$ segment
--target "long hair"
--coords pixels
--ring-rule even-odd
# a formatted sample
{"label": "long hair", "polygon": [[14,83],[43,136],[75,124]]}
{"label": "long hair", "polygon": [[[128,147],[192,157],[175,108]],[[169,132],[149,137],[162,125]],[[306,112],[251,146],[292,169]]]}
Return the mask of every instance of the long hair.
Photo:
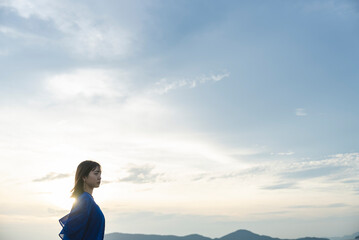
{"label": "long hair", "polygon": [[73,188],[71,191],[72,192],[71,197],[77,199],[77,197],[81,195],[84,191],[84,183],[83,178],[88,176],[90,172],[98,167],[99,167],[101,171],[101,165],[98,163],[94,161],[89,160],[85,160],[79,164],[76,171],[74,187]]}

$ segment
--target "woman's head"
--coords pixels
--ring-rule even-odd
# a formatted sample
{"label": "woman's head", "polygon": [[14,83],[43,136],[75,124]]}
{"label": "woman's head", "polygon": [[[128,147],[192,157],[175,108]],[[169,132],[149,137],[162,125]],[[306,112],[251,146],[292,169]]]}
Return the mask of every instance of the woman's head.
{"label": "woman's head", "polygon": [[99,182],[101,179],[101,167],[99,163],[89,160],[87,160],[80,163],[77,168],[75,178],[75,183],[74,188],[71,190],[72,192],[71,198],[76,198],[81,195],[84,191],[84,184],[86,184],[90,187],[95,188],[95,187],[99,187]]}

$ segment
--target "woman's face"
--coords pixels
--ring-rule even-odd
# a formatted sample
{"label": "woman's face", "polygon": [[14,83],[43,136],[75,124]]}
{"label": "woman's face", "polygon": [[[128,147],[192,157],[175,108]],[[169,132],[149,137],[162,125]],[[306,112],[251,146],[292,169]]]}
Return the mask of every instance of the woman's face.
{"label": "woman's face", "polygon": [[100,167],[97,167],[89,173],[88,177],[85,177],[85,184],[92,188],[98,188],[100,186],[101,178],[101,172],[99,168]]}

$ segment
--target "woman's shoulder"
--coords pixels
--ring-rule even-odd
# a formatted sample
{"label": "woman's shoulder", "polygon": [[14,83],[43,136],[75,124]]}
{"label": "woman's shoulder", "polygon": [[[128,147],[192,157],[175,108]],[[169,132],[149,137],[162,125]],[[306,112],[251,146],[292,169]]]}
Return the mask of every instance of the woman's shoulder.
{"label": "woman's shoulder", "polygon": [[84,193],[80,194],[74,203],[74,207],[76,205],[92,205],[94,201],[92,196],[90,196],[92,195],[86,192],[82,192]]}
{"label": "woman's shoulder", "polygon": [[86,198],[93,199],[92,195],[89,193],[85,191],[81,194],[80,194],[79,198],[82,197],[82,198]]}
{"label": "woman's shoulder", "polygon": [[79,195],[78,200],[79,201],[93,202],[94,200],[92,196],[92,195],[87,192],[83,192],[83,193]]}

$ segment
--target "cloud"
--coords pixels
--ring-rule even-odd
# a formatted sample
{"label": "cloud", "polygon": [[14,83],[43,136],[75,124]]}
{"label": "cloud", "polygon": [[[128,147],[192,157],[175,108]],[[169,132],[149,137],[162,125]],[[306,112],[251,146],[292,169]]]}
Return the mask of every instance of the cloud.
{"label": "cloud", "polygon": [[132,166],[127,169],[128,176],[119,179],[119,182],[129,182],[137,184],[149,183],[153,183],[165,180],[161,177],[165,174],[163,173],[153,173],[154,166],[147,165],[143,165],[141,166]]}
{"label": "cloud", "polygon": [[45,176],[41,178],[34,179],[33,181],[36,182],[50,181],[52,180],[66,178],[72,176],[71,174],[67,174],[57,173],[52,172],[50,173]]}
{"label": "cloud", "polygon": [[[119,157],[118,166],[122,167],[130,162],[140,165],[155,161],[159,166],[165,168],[159,172],[167,172],[171,167],[187,172],[195,169],[208,170],[222,164],[238,162],[238,158],[232,157],[228,148],[221,145],[210,137],[188,128],[181,118],[181,112],[173,110],[173,106],[168,106],[152,96],[144,95],[141,91],[131,90],[132,74],[118,69],[98,69],[77,69],[67,72],[45,76],[41,83],[44,91],[40,94],[31,97],[26,105],[13,108],[5,105],[0,107],[0,112],[8,116],[1,120],[2,138],[2,157],[12,164],[14,158],[19,161],[28,157],[39,162],[47,162],[48,156],[54,156],[54,162],[66,162],[65,166],[70,166],[74,163],[69,159],[91,159],[95,157],[108,159],[108,154]],[[142,176],[135,168],[120,180],[138,183],[164,181],[162,174],[148,168],[141,169]],[[32,172],[34,181],[45,181],[55,177],[51,175],[41,178],[37,177],[43,175],[45,169],[38,169]],[[179,179],[181,174],[177,171],[173,170],[172,178]],[[108,179],[115,179],[119,177],[113,173]],[[16,139],[16,145],[14,141],[8,139]]]}
{"label": "cloud", "polygon": [[322,166],[324,167],[320,167],[303,170],[289,172],[285,172],[281,174],[282,176],[286,178],[303,179],[315,178],[319,177],[328,176],[341,171],[345,169],[347,167],[341,166]]}
{"label": "cloud", "polygon": [[16,39],[20,38],[22,39],[26,39],[30,41],[37,42],[45,40],[46,39],[41,36],[37,36],[39,35],[24,32],[11,27],[4,26],[0,26],[0,33],[8,37]]}
{"label": "cloud", "polygon": [[51,208],[47,208],[49,214],[51,214],[51,215],[56,217],[64,215],[68,213],[68,210],[56,209]]}
{"label": "cloud", "polygon": [[277,184],[265,186],[260,189],[272,190],[285,189],[289,189],[298,188],[295,183],[279,183],[281,184]]}
{"label": "cloud", "polygon": [[193,181],[197,181],[208,178],[210,174],[208,173],[200,173],[202,174],[197,174],[190,179]]}
{"label": "cloud", "polygon": [[303,108],[297,108],[295,111],[295,115],[298,116],[307,116],[306,110]]}
{"label": "cloud", "polygon": [[[323,159],[313,161],[305,160],[301,160],[299,161],[294,159],[290,161],[274,160],[269,164],[260,166],[265,170],[263,171],[258,171],[255,176],[257,177],[257,182],[255,186],[261,189],[267,190],[286,189],[291,189],[306,188],[310,186],[314,186],[320,189],[327,189],[328,183],[330,186],[337,185],[335,186],[345,185],[346,189],[350,188],[355,191],[357,180],[357,172],[359,169],[359,153],[347,153],[345,154],[341,154],[333,155]],[[232,173],[233,174],[224,174],[223,177],[238,177],[241,175]],[[259,181],[259,177],[264,177],[265,179],[264,185]],[[197,178],[198,180],[207,178],[203,175]]]}
{"label": "cloud", "polygon": [[287,152],[283,152],[275,153],[271,153],[271,155],[287,156],[293,155],[295,153],[291,151]]}
{"label": "cloud", "polygon": [[101,184],[104,185],[105,184],[109,184],[115,182],[115,181],[101,180]]}
{"label": "cloud", "polygon": [[47,78],[44,83],[45,89],[49,92],[56,98],[62,100],[73,100],[76,98],[82,98],[86,99],[93,98],[115,98],[122,97],[128,94],[125,85],[128,79],[127,73],[118,71],[114,71],[103,69],[76,69],[71,72],[54,75]]}
{"label": "cloud", "polygon": [[350,205],[343,203],[332,203],[334,204],[318,205],[295,205],[289,207],[291,208],[337,208],[346,207],[350,206]]}
{"label": "cloud", "polygon": [[196,174],[196,175],[192,177],[192,181],[206,180],[209,181],[221,179],[228,179],[235,178],[248,177],[257,176],[266,173],[268,169],[267,166],[254,166],[248,168],[230,172],[226,173],[206,173]]}
{"label": "cloud", "polygon": [[345,180],[341,182],[345,183],[359,183],[359,179],[351,179],[349,180]]}
{"label": "cloud", "polygon": [[209,76],[204,75],[193,79],[183,79],[170,81],[166,78],[163,78],[159,81],[155,83],[155,87],[149,91],[150,93],[165,94],[170,91],[176,89],[180,88],[185,87],[193,88],[201,84],[203,84],[209,82],[216,82],[221,80],[226,77],[229,77],[229,73],[222,73],[224,74],[219,74],[215,75],[213,74]]}
{"label": "cloud", "polygon": [[266,212],[254,213],[250,215],[271,215],[269,216],[276,215],[280,215],[285,214],[290,212],[288,211],[273,211],[269,212]]}
{"label": "cloud", "polygon": [[258,146],[255,148],[236,148],[232,150],[228,150],[228,154],[232,156],[240,156],[238,157],[245,156],[252,156],[257,155],[263,153],[264,149],[263,147]]}
{"label": "cloud", "polygon": [[289,180],[304,181],[308,179],[318,179],[318,182],[323,181],[327,182],[329,181],[337,183],[342,181],[346,179],[352,180],[357,178],[356,170],[357,172],[359,170],[359,166],[358,162],[359,158],[359,153],[348,153],[344,154],[340,154],[329,156],[329,158],[313,161],[299,161],[288,164],[283,162],[279,162],[275,169],[271,169],[276,172],[274,174],[284,180]]}
{"label": "cloud", "polygon": [[[263,177],[267,178],[269,182],[274,181],[261,187],[258,181],[259,188],[264,189],[276,189],[297,188],[297,184],[308,179],[316,179],[319,181],[327,181],[349,183],[356,183],[356,175],[355,171],[359,170],[359,164],[357,163],[359,159],[359,153],[348,153],[346,154],[337,154],[324,159],[313,161],[301,161],[295,160],[291,161],[273,160],[268,164],[254,165],[250,165],[237,171],[229,170],[226,172],[203,172],[191,176],[192,181],[199,181],[203,180],[208,181],[224,179],[246,178],[257,177]],[[278,155],[289,156],[293,152],[289,152],[284,154],[275,154]],[[343,182],[344,179],[349,179],[350,182]]]}
{"label": "cloud", "polygon": [[[133,44],[136,34],[125,27],[109,21],[105,21],[98,13],[98,9],[90,9],[89,5],[71,1],[51,1],[51,2],[40,0],[6,0],[1,2],[0,6],[10,9],[18,14],[19,17],[27,19],[28,21],[39,20],[48,23],[48,26],[52,26],[61,33],[61,38],[49,39],[62,45],[69,49],[73,53],[91,58],[100,57],[107,57],[126,56],[131,54]],[[11,34],[15,34],[21,37],[28,37],[28,35],[18,34],[22,32],[27,32],[25,28],[20,31]]]}

